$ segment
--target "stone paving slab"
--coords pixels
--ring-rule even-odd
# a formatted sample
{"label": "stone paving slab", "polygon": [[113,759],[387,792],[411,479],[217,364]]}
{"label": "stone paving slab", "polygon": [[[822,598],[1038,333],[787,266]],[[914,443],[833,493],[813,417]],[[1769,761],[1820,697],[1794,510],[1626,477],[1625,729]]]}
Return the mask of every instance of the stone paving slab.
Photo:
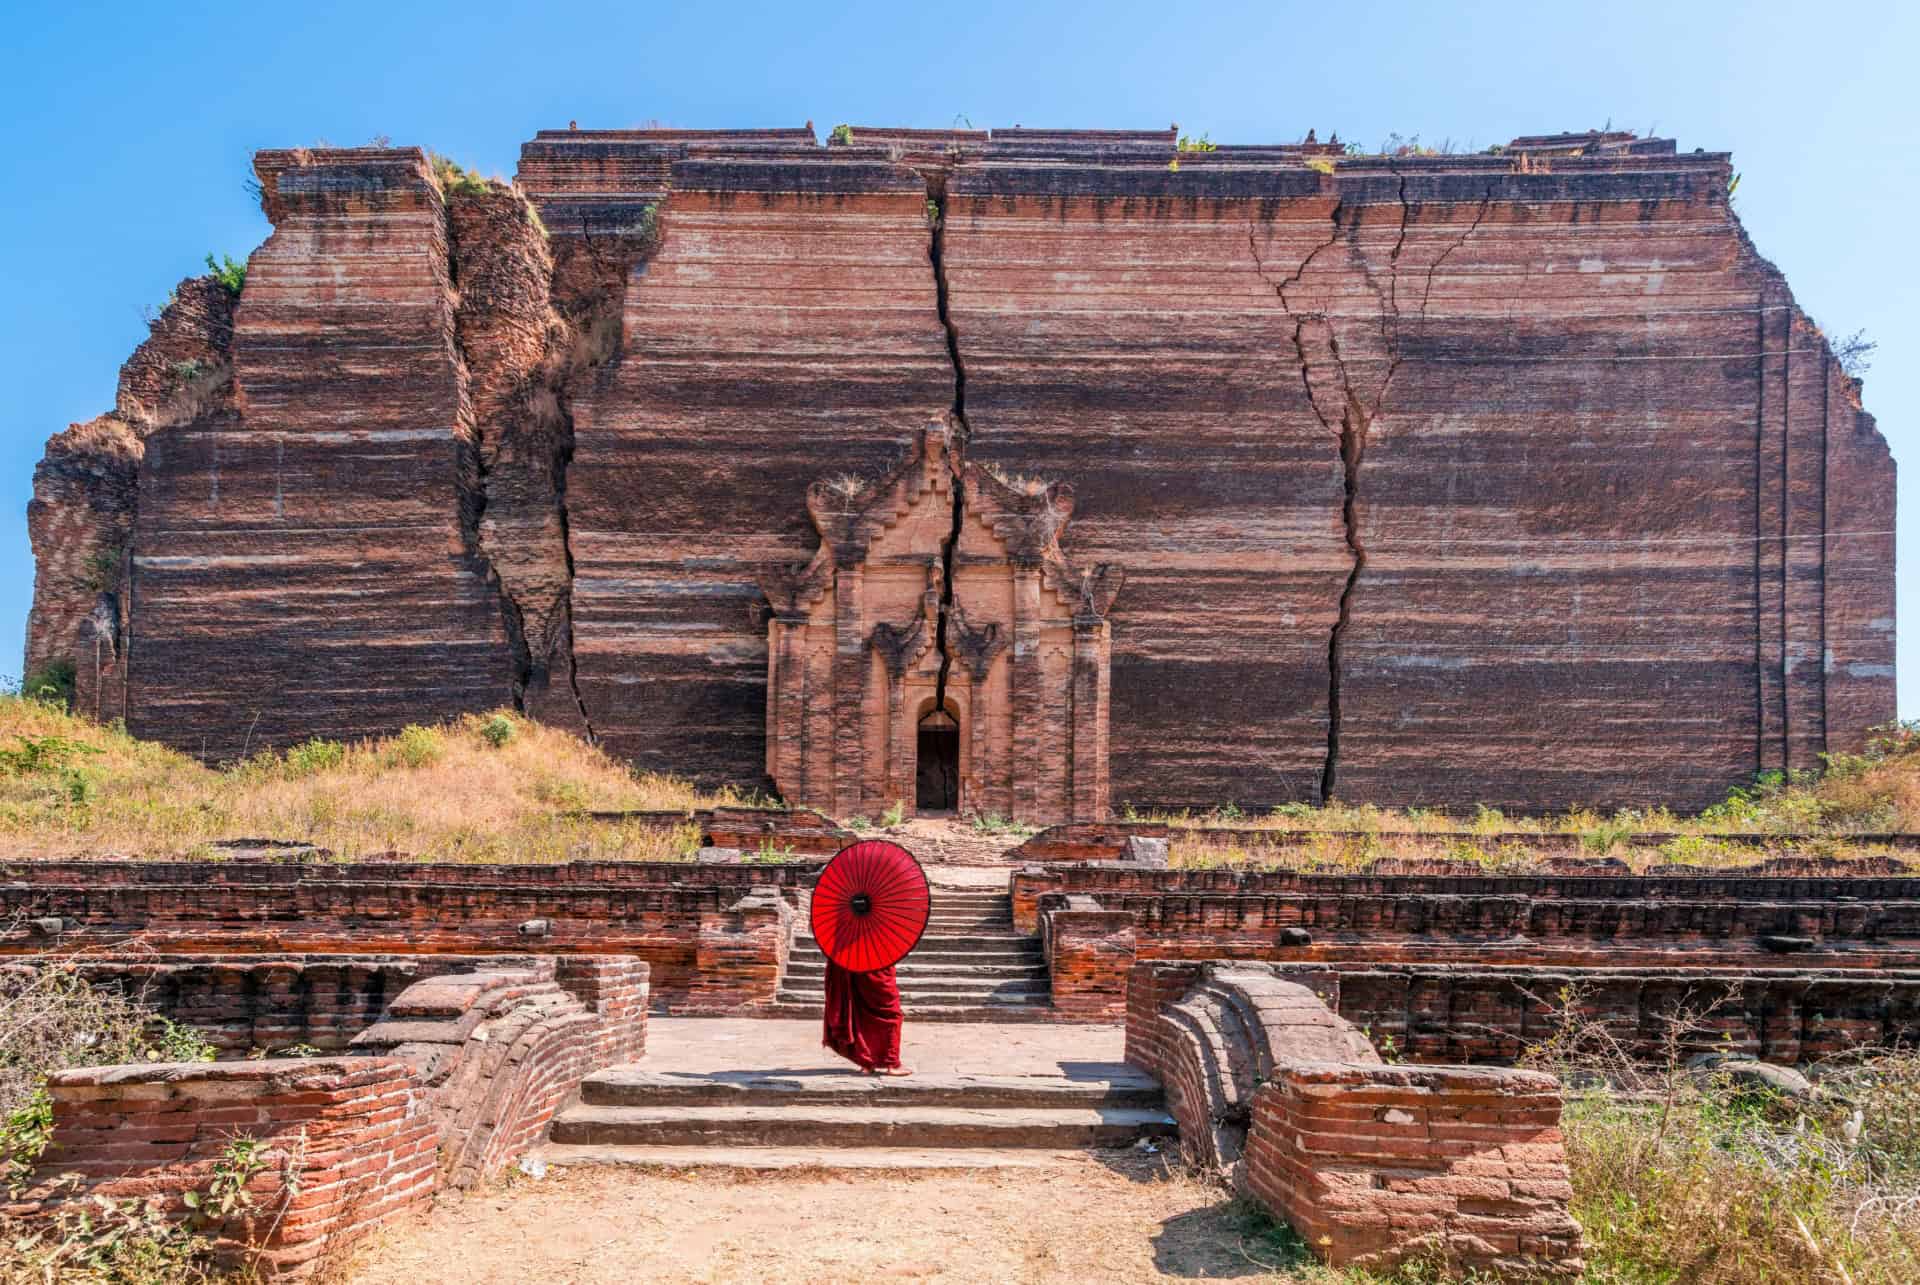
{"label": "stone paving slab", "polygon": [[[902,1058],[918,1072],[937,1075],[1052,1076],[1082,1077],[1124,1071],[1124,1029],[1119,1025],[1028,1023],[916,1023],[909,1017],[902,1036]],[[649,1022],[646,1057],[638,1066],[650,1072],[784,1072],[830,1069],[858,1077],[849,1065],[821,1046],[819,1020],[732,1018],[654,1018]]]}
{"label": "stone paving slab", "polygon": [[722,1103],[959,1104],[978,1106],[1039,1107],[1094,1105],[1157,1107],[1161,1101],[1161,1086],[1148,1074],[1128,1066],[1076,1067],[1071,1074],[1018,1075],[917,1073],[909,1078],[850,1075],[831,1069],[783,1074],[749,1071],[665,1072],[628,1068],[594,1073],[582,1083],[582,1103],[589,1105],[658,1105],[680,1102]]}
{"label": "stone paving slab", "polygon": [[572,1106],[555,1118],[550,1137],[555,1144],[703,1146],[899,1146],[923,1148],[983,1147],[1005,1149],[1129,1146],[1142,1136],[1171,1136],[1175,1123],[1164,1111],[1152,1108],[1097,1106],[1052,1107],[861,1105],[783,1103],[774,1105]]}

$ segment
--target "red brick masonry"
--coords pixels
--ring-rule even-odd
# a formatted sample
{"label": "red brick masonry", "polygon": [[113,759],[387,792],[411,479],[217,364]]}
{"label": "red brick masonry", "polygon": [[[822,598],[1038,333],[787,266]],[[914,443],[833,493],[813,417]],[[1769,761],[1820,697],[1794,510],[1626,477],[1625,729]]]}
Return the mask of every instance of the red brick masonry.
{"label": "red brick masonry", "polygon": [[[317,1268],[327,1252],[431,1197],[435,1187],[437,1131],[413,1067],[401,1060],[345,1057],[206,1064],[192,1063],[87,1068],[59,1073],[49,1082],[55,1110],[55,1134],[20,1213],[49,1212],[65,1200],[99,1195],[115,1199],[158,1197],[167,1211],[185,1217],[184,1194],[205,1190],[232,1139],[246,1135],[268,1143],[266,1168],[248,1186],[255,1200],[249,1218],[231,1218],[210,1230],[223,1260],[252,1260],[267,1274],[303,1275]],[[57,1185],[66,1174],[80,1175],[78,1189]]]}
{"label": "red brick masonry", "polygon": [[1312,991],[1259,964],[1142,963],[1128,977],[1127,1058],[1162,1079],[1189,1160],[1227,1176],[1300,1232],[1317,1254],[1334,1264],[1382,1267],[1412,1256],[1437,1256],[1453,1266],[1502,1273],[1571,1274],[1580,1269],[1580,1232],[1565,1208],[1571,1192],[1559,1128],[1561,1100],[1553,1077],[1510,1069],[1386,1066],[1358,1030],[1328,1010]]}
{"label": "red brick masonry", "polygon": [[[554,1113],[588,1072],[644,1054],[649,966],[617,955],[500,960],[484,971],[430,977],[408,986],[352,1044],[363,1056],[86,1068],[52,1078],[56,1128],[21,1214],[47,1214],[77,1196],[160,1197],[169,1211],[185,1215],[184,1194],[204,1190],[231,1140],[247,1136],[269,1143],[268,1166],[254,1181],[253,1221],[233,1220],[214,1230],[224,1258],[251,1261],[265,1273],[290,1275],[311,1272],[331,1250],[432,1194],[439,1180],[460,1188],[496,1175],[543,1136]],[[228,974],[271,977],[288,971],[288,960],[219,961]],[[361,961],[367,975],[392,961]],[[78,1190],[61,1184],[68,1173],[80,1176]]]}
{"label": "red brick masonry", "polygon": [[447,955],[615,953],[648,961],[656,994],[672,1008],[741,1012],[771,1000],[784,962],[784,936],[769,926],[784,912],[771,902],[790,899],[820,868],[812,862],[735,864],[582,862],[547,866],[233,861],[216,864],[88,861],[9,864],[0,871],[0,954],[38,953],[51,947],[125,950],[130,941],[170,956],[252,954],[442,956]]}

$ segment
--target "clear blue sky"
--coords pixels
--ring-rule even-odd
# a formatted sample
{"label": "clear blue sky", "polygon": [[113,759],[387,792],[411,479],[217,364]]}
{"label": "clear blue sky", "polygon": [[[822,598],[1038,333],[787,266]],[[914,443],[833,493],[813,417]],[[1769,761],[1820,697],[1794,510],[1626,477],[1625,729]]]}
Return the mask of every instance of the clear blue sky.
{"label": "clear blue sky", "polygon": [[483,171],[511,176],[520,142],[540,127],[663,124],[692,127],[865,124],[1164,128],[1165,124],[1231,142],[1294,141],[1309,127],[1373,144],[1393,132],[1480,146],[1524,133],[1612,126],[1676,137],[1682,149],[1732,150],[1743,176],[1738,207],[1759,249],[1784,269],[1803,307],[1833,334],[1864,328],[1880,345],[1865,396],[1902,465],[1901,713],[1920,717],[1920,510],[1904,500],[1920,483],[1920,301],[1910,225],[1920,205],[1919,6],[1852,4],[1841,22],[1806,4],[1613,3],[1603,6],[1440,4],[1215,3],[723,4],[313,3],[293,5],[23,4],[14,8],[0,53],[0,372],[0,673],[17,672],[32,581],[24,514],[33,466],[49,433],[111,407],[118,365],[146,333],[140,316],[212,250],[244,256],[270,229],[242,188],[253,149],[314,143],[359,144],[378,134],[437,149]]}

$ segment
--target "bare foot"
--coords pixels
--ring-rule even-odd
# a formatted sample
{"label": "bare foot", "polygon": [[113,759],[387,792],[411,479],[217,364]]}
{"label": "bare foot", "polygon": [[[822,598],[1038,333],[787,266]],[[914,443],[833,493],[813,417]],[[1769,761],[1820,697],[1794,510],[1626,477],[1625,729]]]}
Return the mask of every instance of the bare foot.
{"label": "bare foot", "polygon": [[892,1077],[904,1077],[909,1076],[913,1073],[910,1067],[901,1066],[889,1068],[872,1068],[867,1071],[869,1075]]}

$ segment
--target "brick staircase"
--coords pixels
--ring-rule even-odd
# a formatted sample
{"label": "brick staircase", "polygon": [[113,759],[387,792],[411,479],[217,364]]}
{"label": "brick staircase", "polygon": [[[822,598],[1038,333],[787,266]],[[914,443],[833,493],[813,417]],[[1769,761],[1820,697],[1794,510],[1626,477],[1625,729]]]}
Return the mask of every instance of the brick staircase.
{"label": "brick staircase", "polygon": [[551,1164],[620,1164],[771,1169],[811,1166],[847,1168],[958,1168],[1027,1167],[1057,1162],[1063,1153],[1130,1146],[1142,1139],[1173,1138],[1177,1131],[1156,1080],[1124,1064],[1079,1063],[1070,1074],[990,1076],[946,1072],[889,1080],[833,1070],[666,1072],[629,1068],[598,1072],[584,1079],[579,1100],[556,1117],[540,1158]]}
{"label": "brick staircase", "polygon": [[[1010,896],[1005,892],[935,887],[928,929],[917,947],[896,970],[909,1019],[949,1021],[1001,1021],[1043,1018],[1051,1014],[1051,987],[1040,942],[1014,931]],[[786,975],[773,1013],[784,1016],[818,1016],[823,1003],[826,961],[802,914],[797,923]]]}

